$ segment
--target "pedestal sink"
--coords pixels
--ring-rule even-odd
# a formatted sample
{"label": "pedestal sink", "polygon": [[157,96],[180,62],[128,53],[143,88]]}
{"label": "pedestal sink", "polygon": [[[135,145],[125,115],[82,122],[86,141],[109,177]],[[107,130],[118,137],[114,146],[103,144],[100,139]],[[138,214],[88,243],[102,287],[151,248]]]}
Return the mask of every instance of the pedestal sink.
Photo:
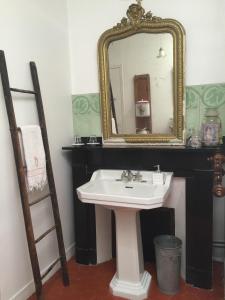
{"label": "pedestal sink", "polygon": [[151,279],[151,275],[144,269],[140,226],[139,210],[144,209],[152,209],[162,206],[169,192],[172,177],[172,173],[168,172],[163,172],[164,179],[162,184],[153,184],[152,178],[154,172],[150,171],[140,171],[141,179],[138,181],[130,180],[132,181],[121,180],[121,175],[124,170],[98,170],[93,173],[90,181],[77,189],[78,198],[83,202],[101,205],[114,210],[116,219],[116,235],[117,257],[117,271],[110,283],[110,287],[113,295],[135,300],[139,300],[147,298],[149,288]]}

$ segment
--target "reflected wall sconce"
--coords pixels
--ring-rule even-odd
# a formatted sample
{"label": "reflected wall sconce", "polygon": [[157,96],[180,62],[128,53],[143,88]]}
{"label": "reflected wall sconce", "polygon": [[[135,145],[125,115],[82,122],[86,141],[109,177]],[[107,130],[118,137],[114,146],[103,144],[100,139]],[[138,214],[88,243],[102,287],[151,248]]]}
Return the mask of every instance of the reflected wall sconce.
{"label": "reflected wall sconce", "polygon": [[161,47],[159,49],[159,54],[158,52],[157,58],[161,58],[166,57],[166,53],[164,49]]}
{"label": "reflected wall sconce", "polygon": [[150,115],[150,104],[148,100],[142,100],[144,99],[137,101],[136,104],[136,117],[149,117]]}

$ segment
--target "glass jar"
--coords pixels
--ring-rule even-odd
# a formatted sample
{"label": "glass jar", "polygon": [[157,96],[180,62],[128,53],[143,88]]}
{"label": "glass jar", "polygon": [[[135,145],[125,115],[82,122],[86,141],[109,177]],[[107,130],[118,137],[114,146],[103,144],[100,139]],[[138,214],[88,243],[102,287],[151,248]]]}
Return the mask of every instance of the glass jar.
{"label": "glass jar", "polygon": [[197,130],[191,128],[190,130],[189,128],[189,132],[188,137],[186,143],[187,147],[196,148],[200,148],[201,146],[201,135],[199,131],[195,131]]}
{"label": "glass jar", "polygon": [[203,145],[208,146],[216,146],[220,143],[221,135],[221,121],[217,110],[213,108],[208,108],[207,110],[206,108],[205,116],[203,120],[202,127],[202,141]]}

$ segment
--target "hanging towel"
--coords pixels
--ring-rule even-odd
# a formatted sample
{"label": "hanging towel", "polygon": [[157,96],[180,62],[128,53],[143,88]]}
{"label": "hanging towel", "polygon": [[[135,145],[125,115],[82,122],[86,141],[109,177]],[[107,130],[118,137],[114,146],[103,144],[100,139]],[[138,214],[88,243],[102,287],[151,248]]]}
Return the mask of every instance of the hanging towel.
{"label": "hanging towel", "polygon": [[46,161],[45,154],[42,137],[41,133],[40,126],[36,125],[29,125],[25,126],[21,126],[22,143],[27,174],[27,180],[28,190],[31,191],[40,189],[41,191],[47,183],[46,166]]}

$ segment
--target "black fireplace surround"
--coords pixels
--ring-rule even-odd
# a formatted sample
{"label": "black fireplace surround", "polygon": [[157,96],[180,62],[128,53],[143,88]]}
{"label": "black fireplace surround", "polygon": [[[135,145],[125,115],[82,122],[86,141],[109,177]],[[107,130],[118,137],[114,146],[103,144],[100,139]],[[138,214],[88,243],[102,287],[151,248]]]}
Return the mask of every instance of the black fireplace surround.
{"label": "black fireplace surround", "polygon": [[[75,222],[75,241],[76,261],[85,264],[96,264],[96,246],[95,213],[94,205],[81,203],[76,194],[76,188],[89,180],[93,172],[98,169],[111,169],[154,170],[154,166],[159,163],[161,170],[173,172],[175,177],[182,177],[186,179],[186,281],[194,286],[208,289],[212,289],[212,235],[213,213],[213,197],[212,193],[213,175],[212,163],[208,160],[220,149],[216,148],[203,148],[199,149],[183,148],[172,148],[128,147],[120,147],[86,146],[74,147],[73,146],[63,147],[64,153],[66,156],[68,151],[72,154],[71,159],[72,164]],[[144,210],[140,212],[144,258],[146,262],[154,259],[153,237],[162,233],[174,234],[175,230],[174,217],[174,208],[161,208],[152,210]],[[115,240],[115,232],[112,239]]]}

